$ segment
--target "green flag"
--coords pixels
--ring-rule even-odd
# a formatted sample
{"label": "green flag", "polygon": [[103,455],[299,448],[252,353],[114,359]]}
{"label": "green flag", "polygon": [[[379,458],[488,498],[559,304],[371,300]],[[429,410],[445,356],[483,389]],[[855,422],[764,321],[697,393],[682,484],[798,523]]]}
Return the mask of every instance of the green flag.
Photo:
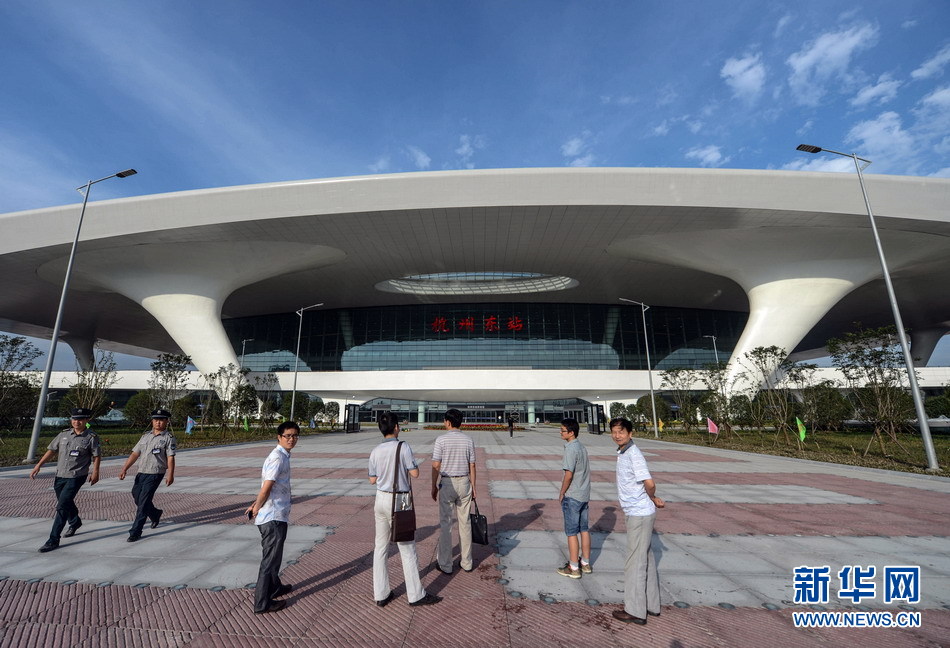
{"label": "green flag", "polygon": [[249,426],[247,417],[244,417],[243,424],[245,431],[249,431]]}
{"label": "green flag", "polygon": [[796,421],[800,439],[800,441],[804,441],[806,437],[806,428],[803,422],[796,416]]}

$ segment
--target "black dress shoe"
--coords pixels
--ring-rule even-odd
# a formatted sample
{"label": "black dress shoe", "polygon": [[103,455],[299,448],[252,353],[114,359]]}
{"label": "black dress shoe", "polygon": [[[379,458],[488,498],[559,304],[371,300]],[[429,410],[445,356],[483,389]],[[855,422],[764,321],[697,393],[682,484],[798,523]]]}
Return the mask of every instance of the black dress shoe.
{"label": "black dress shoe", "polygon": [[395,599],[395,594],[391,591],[385,599],[381,600],[376,600],[375,602],[378,607],[384,607],[393,600]]}
{"label": "black dress shoe", "polygon": [[254,610],[255,614],[262,614],[271,612],[275,612],[283,609],[286,605],[286,601],[273,601],[267,609],[261,610]]}
{"label": "black dress shoe", "polygon": [[430,593],[426,593],[424,597],[416,601],[409,603],[410,606],[420,606],[431,605],[436,604],[442,601],[442,597]]}
{"label": "black dress shoe", "polygon": [[288,594],[293,591],[293,584],[282,584],[276,591],[274,594],[274,597],[280,597]]}
{"label": "black dress shoe", "polygon": [[133,537],[131,534],[127,540],[127,542],[134,542],[138,541],[141,537],[141,535],[134,535]]}
{"label": "black dress shoe", "polygon": [[44,553],[55,550],[59,547],[59,544],[51,541],[47,541],[38,551],[41,553]]}
{"label": "black dress shoe", "polygon": [[157,515],[151,522],[150,528],[154,529],[158,527],[159,526],[159,522],[163,512],[162,510],[159,510]]}
{"label": "black dress shoe", "polygon": [[641,618],[631,615],[624,610],[616,610],[612,612],[612,616],[618,620],[627,623],[633,623],[639,625],[646,625],[647,621],[645,618]]}
{"label": "black dress shoe", "polygon": [[452,572],[446,571],[441,568],[437,563],[435,566],[436,570],[446,575],[451,575]]}
{"label": "black dress shoe", "polygon": [[80,523],[74,526],[69,526],[63,535],[63,537],[70,537],[74,536],[76,532],[82,525],[81,521]]}
{"label": "black dress shoe", "polygon": [[652,612],[648,611],[647,614],[650,616],[658,617],[660,616],[660,612]]}

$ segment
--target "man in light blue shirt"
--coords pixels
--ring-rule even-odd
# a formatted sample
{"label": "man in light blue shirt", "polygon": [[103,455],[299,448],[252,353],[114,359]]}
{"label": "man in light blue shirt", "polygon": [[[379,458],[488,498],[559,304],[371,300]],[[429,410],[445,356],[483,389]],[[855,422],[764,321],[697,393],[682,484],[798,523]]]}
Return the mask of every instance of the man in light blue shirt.
{"label": "man in light blue shirt", "polygon": [[295,422],[286,421],[277,428],[277,445],[265,460],[262,470],[262,485],[255,502],[244,511],[249,520],[254,518],[262,539],[262,558],[256,587],[254,612],[258,614],[279,611],[285,607],[285,601],[273,600],[292,591],[292,585],[281,583],[279,575],[283,554],[283,548],[287,533],[291,504],[291,490],[290,453],[299,438],[300,428]]}

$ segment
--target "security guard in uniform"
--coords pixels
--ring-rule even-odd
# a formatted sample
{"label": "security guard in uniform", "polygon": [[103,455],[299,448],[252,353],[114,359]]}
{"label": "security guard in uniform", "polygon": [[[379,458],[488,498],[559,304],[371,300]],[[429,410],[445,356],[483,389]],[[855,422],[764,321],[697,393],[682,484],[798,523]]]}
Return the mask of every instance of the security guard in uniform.
{"label": "security guard in uniform", "polygon": [[[72,537],[82,525],[78,509],[74,500],[80,488],[87,479],[91,485],[99,481],[100,455],[100,446],[98,437],[87,425],[92,416],[91,410],[84,408],[76,408],[71,411],[71,429],[64,430],[51,441],[46,452],[40,459],[30,474],[31,480],[36,478],[44,464],[58,454],[54,491],[57,498],[56,512],[49,539],[38,551],[44,553],[54,550],[59,547],[61,536]],[[63,534],[63,529],[68,524],[69,528]],[[93,470],[90,475],[90,464]]]}
{"label": "security guard in uniform", "polygon": [[176,445],[175,437],[167,429],[171,412],[165,409],[156,409],[151,414],[152,430],[145,433],[136,445],[119,474],[120,481],[124,479],[129,468],[142,456],[142,462],[136,475],[132,491],[132,495],[137,507],[136,517],[129,531],[128,543],[140,540],[146,519],[150,520],[153,529],[158,526],[163,511],[154,506],[153,497],[164,476],[166,485],[171,486],[174,480]]}

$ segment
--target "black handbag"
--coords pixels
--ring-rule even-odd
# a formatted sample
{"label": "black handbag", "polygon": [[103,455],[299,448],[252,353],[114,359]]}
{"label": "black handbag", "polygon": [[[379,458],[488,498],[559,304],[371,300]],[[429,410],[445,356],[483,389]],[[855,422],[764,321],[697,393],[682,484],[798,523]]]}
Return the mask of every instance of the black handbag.
{"label": "black handbag", "polygon": [[474,508],[474,512],[470,512],[469,516],[471,528],[472,543],[484,545],[489,545],[488,532],[488,525],[486,516],[480,514],[478,508],[476,500],[473,497],[472,504]]}
{"label": "black handbag", "polygon": [[413,542],[416,528],[416,521],[410,475],[405,475],[409,485],[408,509],[396,510],[396,489],[398,485],[398,474],[402,441],[397,444],[395,456],[395,465],[393,475],[393,493],[390,542]]}

